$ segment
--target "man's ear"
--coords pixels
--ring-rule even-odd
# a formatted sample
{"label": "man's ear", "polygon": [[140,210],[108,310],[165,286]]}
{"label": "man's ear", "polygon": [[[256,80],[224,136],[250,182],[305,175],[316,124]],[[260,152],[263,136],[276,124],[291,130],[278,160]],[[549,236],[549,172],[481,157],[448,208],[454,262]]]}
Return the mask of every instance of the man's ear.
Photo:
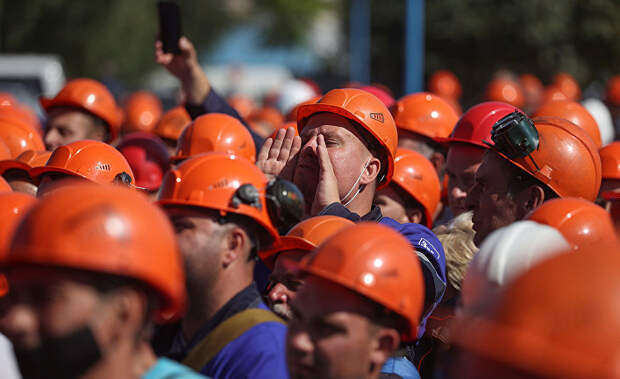
{"label": "man's ear", "polygon": [[111,346],[121,338],[126,337],[126,333],[134,333],[142,327],[147,308],[147,300],[146,296],[135,289],[130,287],[122,287],[115,290],[104,300],[105,304],[102,308],[101,312],[91,327],[95,336],[101,347]]}
{"label": "man's ear", "polygon": [[540,185],[534,184],[528,187],[522,191],[523,198],[521,200],[521,205],[523,209],[523,214],[526,215],[531,211],[539,207],[546,200],[545,195],[545,191]]}
{"label": "man's ear", "polygon": [[[445,155],[439,152],[433,152],[430,157],[429,159],[435,168],[435,169],[438,174],[444,171],[446,160]],[[442,176],[439,180],[443,180]]]}
{"label": "man's ear", "polygon": [[366,167],[360,179],[360,184],[366,185],[375,182],[377,177],[381,170],[381,162],[378,158],[372,157]]}
{"label": "man's ear", "polygon": [[223,241],[225,251],[222,257],[222,263],[224,267],[227,267],[237,260],[240,259],[246,260],[251,248],[250,245],[251,243],[248,235],[242,228],[235,226],[227,231]]}
{"label": "man's ear", "polygon": [[398,349],[400,342],[400,335],[395,329],[389,328],[380,328],[374,336],[374,341],[371,346],[372,350],[370,353],[370,364],[376,369],[380,370],[385,361],[392,356],[394,352]]}
{"label": "man's ear", "polygon": [[419,224],[423,222],[424,217],[424,213],[422,209],[417,207],[413,207],[411,208],[406,208],[406,214],[408,219],[409,219],[408,223],[415,223]]}

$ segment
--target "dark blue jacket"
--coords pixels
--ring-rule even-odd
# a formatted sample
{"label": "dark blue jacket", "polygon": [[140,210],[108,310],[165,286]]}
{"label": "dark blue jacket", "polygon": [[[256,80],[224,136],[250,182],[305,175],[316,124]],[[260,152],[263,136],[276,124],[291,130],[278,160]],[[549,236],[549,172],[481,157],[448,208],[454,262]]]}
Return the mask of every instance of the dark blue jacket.
{"label": "dark blue jacket", "polygon": [[[287,328],[284,324],[276,322],[264,322],[253,327],[228,344],[199,371],[203,374],[217,379],[224,378],[288,378],[288,373],[285,356],[285,340]],[[157,331],[153,341],[154,351],[160,356],[164,355],[177,361],[182,362],[191,350],[222,322],[241,311],[252,308],[268,309],[261,299],[255,285],[254,283],[236,295],[214,315],[188,343],[183,340],[179,324],[162,327]]]}

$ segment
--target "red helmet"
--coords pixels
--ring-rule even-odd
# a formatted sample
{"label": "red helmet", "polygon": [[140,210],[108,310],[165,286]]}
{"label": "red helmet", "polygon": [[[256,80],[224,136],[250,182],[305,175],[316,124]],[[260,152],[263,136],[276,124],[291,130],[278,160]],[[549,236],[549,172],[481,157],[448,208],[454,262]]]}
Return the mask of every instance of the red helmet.
{"label": "red helmet", "polygon": [[509,104],[500,102],[483,102],[472,107],[466,111],[456,125],[450,136],[438,141],[450,144],[453,143],[463,143],[477,146],[485,149],[489,147],[484,141],[491,142],[491,129],[496,122],[505,116],[519,109]]}
{"label": "red helmet", "polygon": [[120,142],[117,148],[127,160],[135,176],[136,182],[136,186],[151,191],[156,191],[160,186],[164,175],[170,167],[169,160],[169,155],[166,146],[161,139],[151,134],[146,133],[136,132],[124,136]]}
{"label": "red helmet", "polygon": [[52,107],[60,107],[65,106],[78,108],[86,111],[100,118],[106,122],[109,128],[110,140],[106,142],[113,141],[118,135],[122,119],[122,112],[117,105],[115,99],[106,87],[101,83],[95,80],[89,79],[75,79],[67,83],[63,89],[52,99],[43,98],[39,99],[42,106],[48,113]]}

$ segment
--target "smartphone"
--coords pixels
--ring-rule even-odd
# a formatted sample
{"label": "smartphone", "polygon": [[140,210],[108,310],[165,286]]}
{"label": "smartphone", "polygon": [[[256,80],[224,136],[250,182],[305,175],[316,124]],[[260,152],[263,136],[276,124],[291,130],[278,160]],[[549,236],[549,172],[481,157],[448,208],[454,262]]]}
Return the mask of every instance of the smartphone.
{"label": "smartphone", "polygon": [[160,31],[160,39],[163,45],[163,51],[166,53],[180,54],[180,50],[178,46],[178,43],[181,36],[181,25],[179,5],[173,1],[159,1],[158,4]]}

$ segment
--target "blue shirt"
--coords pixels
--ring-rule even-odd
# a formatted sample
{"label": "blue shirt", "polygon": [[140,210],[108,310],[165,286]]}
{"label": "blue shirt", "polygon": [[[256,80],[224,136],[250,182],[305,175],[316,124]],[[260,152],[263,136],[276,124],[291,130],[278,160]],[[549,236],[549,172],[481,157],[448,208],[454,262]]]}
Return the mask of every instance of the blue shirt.
{"label": "blue shirt", "polygon": [[195,372],[190,368],[165,358],[160,358],[154,366],[142,376],[142,379],[205,379],[206,377]]}

